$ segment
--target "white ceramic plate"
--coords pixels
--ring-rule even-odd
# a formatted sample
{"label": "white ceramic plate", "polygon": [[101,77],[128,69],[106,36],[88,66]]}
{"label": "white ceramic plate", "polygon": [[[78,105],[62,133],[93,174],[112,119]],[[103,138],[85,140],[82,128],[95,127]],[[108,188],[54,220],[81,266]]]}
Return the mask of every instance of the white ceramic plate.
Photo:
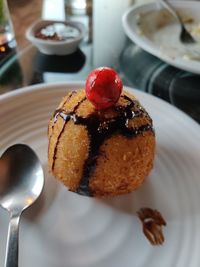
{"label": "white ceramic plate", "polygon": [[[146,51],[166,62],[181,69],[195,73],[200,74],[200,1],[175,1],[171,2],[172,6],[181,13],[182,19],[193,19],[193,22],[185,25],[188,29],[192,30],[198,43],[194,45],[184,45],[179,41],[180,30],[180,26],[170,13],[163,9],[158,3],[160,1],[137,6],[135,5],[128,9],[123,16],[122,21],[125,32],[130,39],[139,46]],[[197,35],[197,28],[199,29],[199,33]]]}
{"label": "white ceramic plate", "polygon": [[[20,253],[19,266],[33,267],[37,266],[46,267],[103,267],[162,267],[197,267],[200,263],[199,249],[200,245],[200,166],[199,162],[200,156],[200,127],[185,114],[165,102],[154,97],[135,90],[132,91],[140,100],[152,116],[156,130],[157,150],[154,169],[142,187],[134,193],[102,201],[97,199],[80,196],[74,193],[68,192],[66,188],[52,178],[47,169],[47,126],[49,118],[62,97],[67,91],[81,88],[81,84],[67,84],[39,85],[18,90],[0,97],[0,154],[8,147],[15,143],[25,143],[31,146],[38,154],[43,164],[45,171],[45,190],[40,200],[28,211],[24,213],[20,229]],[[153,247],[143,235],[141,223],[134,213],[141,207],[150,207],[159,210],[167,221],[167,225],[164,229],[165,243],[159,247]],[[7,212],[0,208],[0,266],[3,266],[8,218]]]}

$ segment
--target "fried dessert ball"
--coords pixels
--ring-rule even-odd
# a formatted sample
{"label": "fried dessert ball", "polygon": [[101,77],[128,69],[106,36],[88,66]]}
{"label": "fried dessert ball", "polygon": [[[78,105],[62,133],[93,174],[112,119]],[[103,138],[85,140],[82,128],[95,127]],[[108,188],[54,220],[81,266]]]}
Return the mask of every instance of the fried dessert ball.
{"label": "fried dessert ball", "polygon": [[85,89],[69,92],[63,99],[54,114],[49,123],[48,132],[49,143],[48,154],[49,167],[55,177],[60,181],[71,191],[84,195],[97,197],[108,196],[114,196],[131,192],[137,189],[143,183],[145,178],[149,173],[153,166],[155,150],[155,136],[152,124],[152,119],[134,96],[127,92],[123,91],[118,100],[114,105],[105,109],[98,109],[90,102],[86,96]]}

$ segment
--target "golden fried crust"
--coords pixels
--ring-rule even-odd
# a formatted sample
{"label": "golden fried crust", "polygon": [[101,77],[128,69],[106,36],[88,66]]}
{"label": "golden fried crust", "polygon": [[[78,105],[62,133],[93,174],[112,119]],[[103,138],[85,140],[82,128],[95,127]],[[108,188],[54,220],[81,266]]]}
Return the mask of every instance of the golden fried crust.
{"label": "golden fried crust", "polygon": [[[155,150],[155,137],[153,132],[150,130],[136,136],[126,137],[120,134],[114,134],[103,142],[100,147],[95,167],[89,178],[89,188],[93,196],[111,196],[127,193],[137,189],[143,183],[144,179],[149,173],[153,165]],[[48,156],[49,160],[49,166],[55,177],[66,185],[72,191],[76,191],[79,185],[83,173],[84,165],[88,157],[90,149],[90,138],[86,126],[75,124],[71,119],[67,122],[60,117],[50,119],[48,132],[49,142]],[[86,117],[95,112],[93,105],[86,99],[84,90],[80,90],[76,93],[70,93],[66,95],[61,102],[58,108],[63,110],[67,113],[73,112],[79,102],[81,102],[75,113],[79,116]],[[142,125],[151,124],[151,119],[147,116],[143,116],[134,119],[130,119],[128,123],[128,127],[137,127]],[[114,108],[110,108],[104,111],[100,111],[101,115],[106,118],[113,118],[117,116],[116,112]],[[116,105],[126,106],[128,101],[121,97]],[[125,92],[122,93],[135,100],[133,96]]]}
{"label": "golden fried crust", "polygon": [[144,179],[149,173],[153,166],[154,153],[155,143],[155,138],[152,132],[145,132],[143,135],[139,135],[130,139],[119,135],[114,136],[109,139],[101,146],[100,153],[94,173],[90,181],[90,187],[93,195],[98,196],[113,196],[130,192],[134,191],[136,189],[143,183]]}

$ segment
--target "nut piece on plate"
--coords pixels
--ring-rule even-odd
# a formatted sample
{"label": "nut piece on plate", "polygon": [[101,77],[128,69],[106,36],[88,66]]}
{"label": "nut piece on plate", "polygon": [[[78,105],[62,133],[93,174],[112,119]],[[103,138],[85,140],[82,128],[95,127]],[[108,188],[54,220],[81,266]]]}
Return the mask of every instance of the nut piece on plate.
{"label": "nut piece on plate", "polygon": [[86,82],[86,91],[82,89],[70,92],[64,97],[50,121],[48,135],[49,141],[48,156],[50,169],[55,177],[63,183],[71,191],[84,195],[99,197],[104,196],[113,196],[131,192],[138,188],[152,169],[155,151],[155,136],[151,118],[135,97],[126,91],[122,92],[122,82],[117,73],[112,69],[104,67],[95,70],[90,73]]}

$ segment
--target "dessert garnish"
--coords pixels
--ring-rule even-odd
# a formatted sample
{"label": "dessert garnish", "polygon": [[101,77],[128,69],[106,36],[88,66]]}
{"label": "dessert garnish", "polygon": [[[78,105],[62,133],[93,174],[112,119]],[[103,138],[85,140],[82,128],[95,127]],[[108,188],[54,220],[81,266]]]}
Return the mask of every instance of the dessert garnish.
{"label": "dessert garnish", "polygon": [[116,104],[121,94],[123,85],[121,80],[119,76],[115,70],[107,67],[99,67],[101,68],[94,69],[88,76],[86,82],[86,95],[90,102],[94,105],[96,109],[103,109],[108,108]]}
{"label": "dessert garnish", "polygon": [[152,245],[162,245],[164,241],[164,236],[162,230],[162,226],[166,226],[166,223],[160,212],[156,210],[154,210],[150,208],[141,208],[137,213],[139,218],[141,221],[143,225],[143,232]]}

